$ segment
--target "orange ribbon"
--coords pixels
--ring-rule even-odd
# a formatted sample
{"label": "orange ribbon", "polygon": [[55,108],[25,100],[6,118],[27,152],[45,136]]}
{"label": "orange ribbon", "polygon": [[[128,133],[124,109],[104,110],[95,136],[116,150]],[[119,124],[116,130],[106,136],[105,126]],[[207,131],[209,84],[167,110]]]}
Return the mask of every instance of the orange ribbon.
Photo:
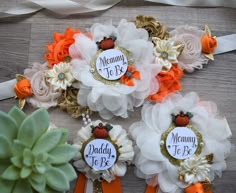
{"label": "orange ribbon", "polygon": [[131,66],[129,65],[126,73],[120,78],[120,82],[123,84],[126,84],[128,86],[134,86],[133,78],[137,80],[138,80],[142,79],[140,78],[140,74],[138,70],[137,72],[134,66]]}
{"label": "orange ribbon", "polygon": [[120,180],[119,176],[118,178],[117,176],[116,179],[109,183],[105,181],[102,181],[102,187],[103,193],[122,193],[121,185]]}
{"label": "orange ribbon", "polygon": [[200,193],[212,193],[212,185],[208,182],[198,182],[198,183],[191,185],[186,188],[185,187],[185,191],[184,189],[185,193],[197,193],[195,192]]}
{"label": "orange ribbon", "polygon": [[157,191],[158,186],[155,186],[147,185],[145,192],[146,193],[156,193]]}
{"label": "orange ribbon", "polygon": [[153,176],[149,181],[145,191],[145,193],[156,193],[158,188],[158,185],[154,185],[152,184],[156,184],[158,176],[157,178],[157,176]]}
{"label": "orange ribbon", "polygon": [[84,193],[85,190],[86,178],[84,174],[80,173],[79,177],[78,178],[74,189],[74,193]]}

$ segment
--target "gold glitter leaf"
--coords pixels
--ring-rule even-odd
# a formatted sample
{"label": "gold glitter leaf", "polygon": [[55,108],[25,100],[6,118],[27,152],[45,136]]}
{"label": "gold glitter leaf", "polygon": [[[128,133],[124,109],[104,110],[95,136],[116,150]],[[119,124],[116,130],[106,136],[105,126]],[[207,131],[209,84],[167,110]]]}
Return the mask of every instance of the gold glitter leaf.
{"label": "gold glitter leaf", "polygon": [[20,74],[16,74],[16,80],[18,83],[21,79],[22,80],[27,78],[25,76]]}
{"label": "gold glitter leaf", "polygon": [[23,109],[26,103],[26,99],[19,99],[18,104],[19,108],[22,109]]}
{"label": "gold glitter leaf", "polygon": [[66,91],[63,91],[62,95],[59,97],[58,101],[58,105],[60,108],[61,109],[65,111],[69,114],[74,118],[78,118],[86,111],[87,113],[88,108],[84,107],[82,107],[78,104],[77,99],[78,89],[72,87],[68,87]]}

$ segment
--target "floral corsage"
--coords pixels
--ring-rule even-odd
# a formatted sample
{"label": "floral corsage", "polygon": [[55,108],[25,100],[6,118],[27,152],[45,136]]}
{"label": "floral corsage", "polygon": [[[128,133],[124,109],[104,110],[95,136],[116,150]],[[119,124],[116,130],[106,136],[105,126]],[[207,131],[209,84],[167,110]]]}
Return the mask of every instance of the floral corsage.
{"label": "floral corsage", "polygon": [[154,63],[153,50],[153,45],[148,39],[148,33],[143,29],[137,29],[134,23],[128,22],[125,20],[121,20],[117,27],[113,26],[111,23],[105,24],[94,24],[90,30],[91,38],[82,34],[74,35],[75,42],[70,48],[70,54],[72,58],[71,62],[73,71],[73,76],[80,82],[79,86],[78,101],[82,106],[88,106],[90,110],[99,112],[100,116],[106,119],[110,119],[113,115],[125,118],[128,116],[128,110],[133,110],[133,108],[142,105],[144,101],[151,93],[155,93],[158,89],[158,83],[154,76],[160,71],[160,66]]}
{"label": "floral corsage", "polygon": [[142,121],[132,124],[130,131],[136,143],[137,148],[135,159],[135,164],[137,168],[136,175],[147,180],[149,186],[159,187],[163,192],[172,193],[181,192],[183,189],[186,193],[197,192],[212,192],[212,182],[215,176],[221,176],[222,171],[226,169],[226,165],[225,158],[230,155],[231,148],[231,144],[228,139],[232,134],[225,119],[218,116],[216,105],[208,101],[201,101],[196,93],[190,93],[184,96],[176,94],[166,98],[163,103],[154,105],[148,104],[144,105],[142,112]]}
{"label": "floral corsage", "polygon": [[[134,153],[132,143],[129,139],[125,130],[119,125],[112,125],[98,120],[93,122],[92,122],[78,131],[77,138],[75,138],[73,146],[77,149],[77,153],[74,159],[73,164],[78,171],[81,172],[80,176],[85,175],[88,180],[92,180],[95,185],[103,188],[103,192],[106,193],[107,186],[111,186],[115,188],[114,184],[119,184],[119,176],[124,176],[126,172],[127,168],[127,163],[130,163],[133,159]],[[78,180],[78,186],[81,185],[81,176]],[[120,186],[116,187],[120,190]]]}

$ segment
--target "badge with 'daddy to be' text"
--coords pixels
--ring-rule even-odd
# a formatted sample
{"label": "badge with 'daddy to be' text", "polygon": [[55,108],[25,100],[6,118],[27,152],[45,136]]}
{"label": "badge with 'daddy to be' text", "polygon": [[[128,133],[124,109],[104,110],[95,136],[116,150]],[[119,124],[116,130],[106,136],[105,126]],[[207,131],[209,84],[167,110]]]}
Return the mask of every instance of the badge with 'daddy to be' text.
{"label": "badge with 'daddy to be' text", "polygon": [[116,179],[116,176],[123,176],[127,170],[126,165],[133,160],[134,153],[132,143],[132,141],[128,138],[127,133],[120,125],[114,125],[110,124],[97,120],[81,128],[78,132],[78,137],[74,143],[78,151],[77,155],[75,156],[74,163],[75,168],[79,171],[86,175],[86,177],[93,180],[104,181],[110,182]]}
{"label": "badge with 'daddy to be' text", "polygon": [[87,164],[92,168],[97,171],[106,170],[110,168],[114,165],[115,162],[117,157],[117,153],[116,150],[114,146],[110,141],[102,139],[95,139],[86,144],[86,145],[84,149],[84,158]]}

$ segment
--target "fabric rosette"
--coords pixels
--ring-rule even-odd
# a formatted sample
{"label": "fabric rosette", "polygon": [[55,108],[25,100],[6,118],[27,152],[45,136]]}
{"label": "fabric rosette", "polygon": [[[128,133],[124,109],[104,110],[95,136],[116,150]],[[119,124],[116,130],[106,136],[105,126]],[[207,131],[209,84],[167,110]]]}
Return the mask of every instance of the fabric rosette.
{"label": "fabric rosette", "polygon": [[225,158],[230,154],[231,148],[231,144],[228,139],[232,135],[226,120],[218,115],[216,105],[209,101],[201,101],[197,94],[192,92],[183,96],[179,94],[169,95],[161,104],[144,104],[142,111],[142,121],[133,123],[130,128],[132,136],[136,143],[135,162],[137,176],[146,179],[150,186],[155,186],[159,185],[159,192],[164,192],[173,193],[182,192],[184,188],[186,193],[198,190],[205,192],[205,184],[209,186],[216,175],[221,177],[222,171],[226,169],[226,165]]}
{"label": "fabric rosette", "polygon": [[98,120],[92,122],[86,126],[81,128],[78,132],[73,145],[77,150],[77,154],[75,155],[73,164],[77,170],[81,173],[77,183],[77,188],[81,188],[86,185],[81,182],[83,174],[87,179],[87,184],[91,182],[96,183],[103,187],[103,192],[106,193],[106,189],[110,186],[116,189],[116,188],[121,189],[121,187],[113,184],[119,184],[119,176],[124,176],[126,172],[127,168],[127,163],[130,163],[133,159],[134,153],[132,143],[132,141],[128,139],[127,132],[119,125],[115,125],[109,124]]}
{"label": "fabric rosette", "polygon": [[48,66],[51,68],[61,62],[68,60],[69,54],[69,46],[74,43],[74,39],[73,38],[74,34],[79,33],[80,33],[80,30],[77,29],[75,30],[70,27],[68,27],[63,34],[57,33],[59,32],[54,32],[53,37],[53,42],[48,44],[46,47],[46,48],[48,52],[44,56],[45,60],[48,62]]}
{"label": "fabric rosette", "polygon": [[181,53],[178,58],[178,65],[183,69],[188,72],[192,72],[196,69],[202,69],[204,64],[208,63],[209,59],[214,60],[214,58],[212,54],[217,45],[216,40],[215,38],[211,37],[211,33],[209,28],[205,25],[205,31],[201,30],[196,27],[186,25],[184,26],[180,26],[170,32],[170,40],[174,41],[176,45],[177,44],[181,44],[183,45],[183,49]]}
{"label": "fabric rosette", "polygon": [[42,107],[44,108],[48,108],[52,107],[57,106],[57,98],[61,95],[60,91],[56,90],[54,90],[52,85],[48,83],[46,77],[46,73],[48,70],[48,64],[46,63],[42,64],[38,63],[34,63],[32,67],[33,68],[29,68],[25,69],[24,74],[25,78],[26,78],[30,81],[32,93],[32,96],[26,98],[27,102],[29,103],[36,108]]}
{"label": "fabric rosette", "polygon": [[111,23],[105,24],[94,24],[90,30],[91,38],[82,34],[78,34],[74,36],[75,42],[70,48],[70,55],[72,59],[73,75],[80,83],[78,97],[78,103],[82,106],[88,106],[90,110],[99,112],[99,113],[102,118],[109,119],[113,116],[120,116],[124,118],[128,117],[128,111],[132,111],[134,107],[142,105],[146,97],[150,94],[155,93],[158,89],[158,84],[155,76],[160,70],[160,65],[153,63],[153,45],[148,39],[148,33],[143,29],[137,29],[134,24],[125,20],[121,20],[117,27],[113,26]]}

